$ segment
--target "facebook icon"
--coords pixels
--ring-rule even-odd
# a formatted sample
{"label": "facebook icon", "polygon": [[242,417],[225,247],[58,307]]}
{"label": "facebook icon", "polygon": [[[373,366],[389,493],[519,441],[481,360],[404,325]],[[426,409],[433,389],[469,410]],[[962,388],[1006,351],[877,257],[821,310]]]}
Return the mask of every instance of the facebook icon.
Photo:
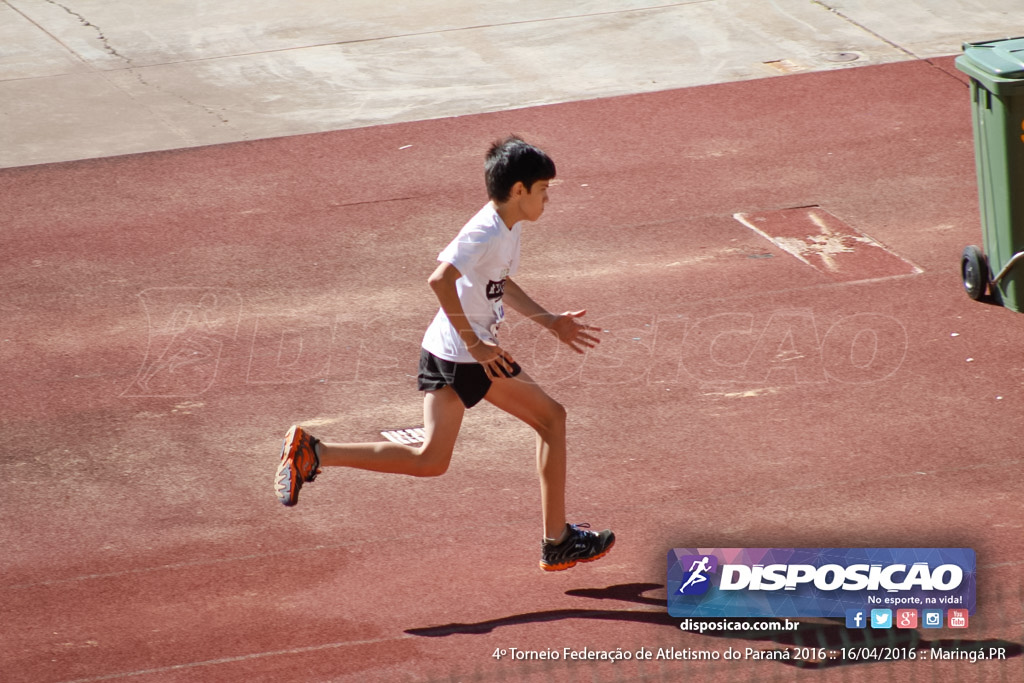
{"label": "facebook icon", "polygon": [[851,628],[862,629],[866,628],[866,611],[863,609],[846,609],[846,627]]}

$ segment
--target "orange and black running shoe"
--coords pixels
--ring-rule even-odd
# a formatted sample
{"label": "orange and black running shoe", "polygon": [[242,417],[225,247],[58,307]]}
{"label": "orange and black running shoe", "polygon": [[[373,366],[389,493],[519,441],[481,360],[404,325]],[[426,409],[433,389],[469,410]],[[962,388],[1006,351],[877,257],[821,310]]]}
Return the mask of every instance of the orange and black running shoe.
{"label": "orange and black running shoe", "polygon": [[280,462],[275,475],[274,487],[277,498],[284,506],[293,506],[297,503],[299,491],[304,483],[313,481],[320,472],[320,465],[316,450],[318,440],[297,425],[291,427],[284,437]]}
{"label": "orange and black running shoe", "polygon": [[559,545],[545,539],[542,544],[542,557],[540,561],[540,568],[546,571],[557,571],[569,569],[579,562],[590,562],[605,556],[611,549],[615,542],[615,535],[610,529],[599,532],[589,530],[589,524],[584,523],[576,525],[567,524],[568,536]]}

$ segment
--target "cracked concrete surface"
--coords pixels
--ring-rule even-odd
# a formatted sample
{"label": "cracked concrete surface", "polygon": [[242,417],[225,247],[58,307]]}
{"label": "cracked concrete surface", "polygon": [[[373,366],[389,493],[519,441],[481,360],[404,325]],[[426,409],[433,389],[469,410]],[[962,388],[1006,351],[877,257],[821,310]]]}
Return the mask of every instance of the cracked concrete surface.
{"label": "cracked concrete surface", "polygon": [[92,29],[96,32],[98,40],[102,43],[103,49],[115,57],[121,59],[130,64],[131,60],[118,53],[110,44],[103,32],[101,28],[92,23],[79,13],[67,6],[54,0],[44,0],[48,3],[62,9],[69,14],[79,20],[83,27]]}
{"label": "cracked concrete surface", "polygon": [[97,0],[0,0],[0,168],[211,144],[442,117],[819,70],[838,69],[957,53],[962,42],[1024,34],[1024,21],[1011,19],[1019,0],[733,0],[646,1],[642,0],[585,0],[566,7],[538,0],[458,0],[385,4],[369,0],[256,0],[246,3],[168,0],[116,4]]}

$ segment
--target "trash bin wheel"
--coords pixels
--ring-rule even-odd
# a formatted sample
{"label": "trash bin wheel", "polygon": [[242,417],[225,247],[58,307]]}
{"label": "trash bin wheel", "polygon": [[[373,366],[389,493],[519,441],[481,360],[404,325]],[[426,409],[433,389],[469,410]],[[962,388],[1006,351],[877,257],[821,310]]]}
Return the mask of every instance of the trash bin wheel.
{"label": "trash bin wheel", "polygon": [[969,297],[974,300],[979,300],[984,296],[988,283],[988,267],[986,258],[980,248],[972,245],[965,248],[962,255],[961,264],[961,270],[963,286]]}

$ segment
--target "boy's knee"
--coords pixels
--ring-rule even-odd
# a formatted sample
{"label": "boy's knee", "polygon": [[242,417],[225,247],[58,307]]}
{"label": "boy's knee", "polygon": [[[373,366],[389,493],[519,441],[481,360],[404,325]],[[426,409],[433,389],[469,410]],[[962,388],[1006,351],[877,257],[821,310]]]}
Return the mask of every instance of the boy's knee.
{"label": "boy's knee", "polygon": [[416,472],[416,476],[421,477],[439,477],[447,472],[449,463],[448,461],[441,462],[423,462]]}
{"label": "boy's knee", "polygon": [[552,436],[556,433],[564,432],[567,418],[567,412],[563,405],[555,401],[551,401],[544,414],[538,427],[538,432],[543,436]]}
{"label": "boy's knee", "polygon": [[417,465],[413,474],[419,477],[435,477],[443,475],[447,472],[452,454],[452,450],[448,448],[437,448],[426,445],[420,449],[417,461]]}

